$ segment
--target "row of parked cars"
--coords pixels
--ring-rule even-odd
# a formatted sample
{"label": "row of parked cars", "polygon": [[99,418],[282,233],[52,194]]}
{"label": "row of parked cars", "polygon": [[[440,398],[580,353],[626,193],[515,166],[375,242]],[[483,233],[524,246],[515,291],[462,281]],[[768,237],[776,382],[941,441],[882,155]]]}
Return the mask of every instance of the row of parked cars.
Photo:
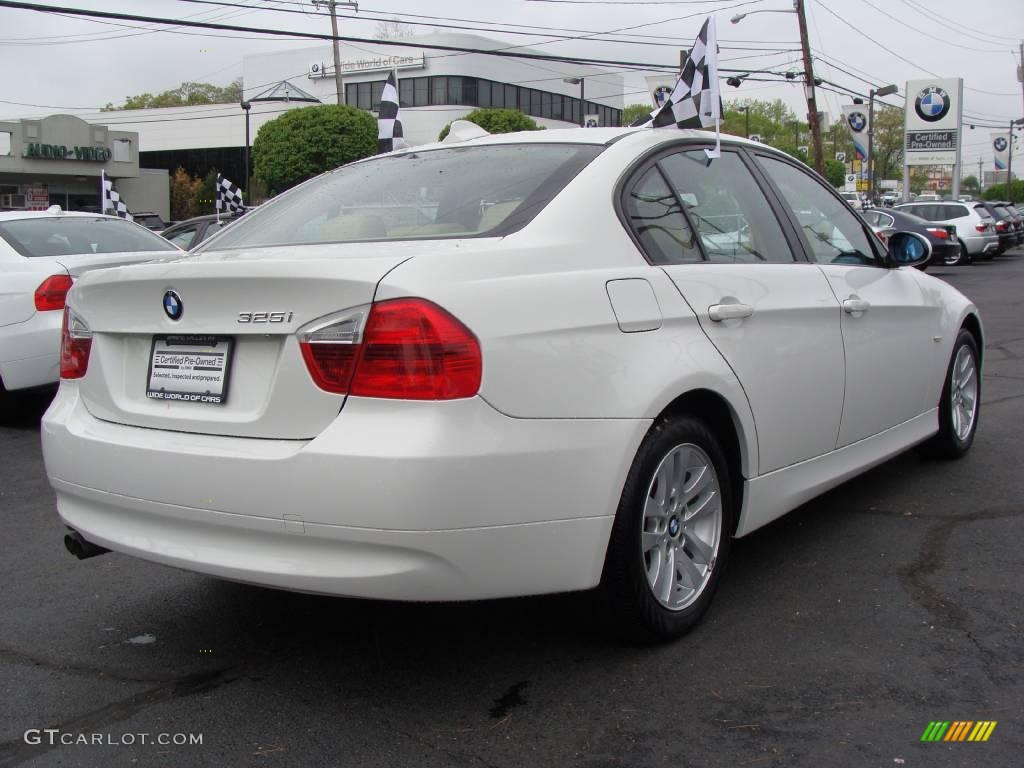
{"label": "row of parked cars", "polygon": [[926,237],[932,245],[932,258],[929,265],[967,266],[977,259],[989,259],[1024,243],[1024,209],[1008,202],[988,201],[942,201],[918,200],[883,209],[869,209],[861,213],[863,217],[883,240],[888,233],[898,231],[913,231]]}

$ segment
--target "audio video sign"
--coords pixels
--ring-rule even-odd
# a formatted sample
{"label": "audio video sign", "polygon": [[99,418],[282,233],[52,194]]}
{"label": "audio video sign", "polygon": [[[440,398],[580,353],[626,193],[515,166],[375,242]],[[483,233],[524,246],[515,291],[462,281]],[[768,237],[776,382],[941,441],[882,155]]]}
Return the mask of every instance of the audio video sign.
{"label": "audio video sign", "polygon": [[24,147],[23,156],[27,158],[42,159],[91,161],[104,163],[111,159],[112,151],[107,147],[57,145],[41,143],[27,143]]}
{"label": "audio video sign", "polygon": [[908,81],[906,86],[905,135],[906,165],[952,165],[956,163],[958,144],[962,127],[962,78],[946,78],[940,79]]}

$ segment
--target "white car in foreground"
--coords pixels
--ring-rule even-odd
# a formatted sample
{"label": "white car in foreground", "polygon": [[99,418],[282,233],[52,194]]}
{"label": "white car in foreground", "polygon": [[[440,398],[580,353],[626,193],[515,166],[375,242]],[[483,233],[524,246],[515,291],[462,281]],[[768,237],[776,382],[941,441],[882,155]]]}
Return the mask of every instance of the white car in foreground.
{"label": "white car in foreground", "polygon": [[303,591],[398,600],[465,600],[599,588],[623,627],[649,637],[674,637],[695,623],[711,599],[735,537],[745,535],[833,486],[919,443],[950,458],[970,448],[978,420],[982,330],[977,309],[954,288],[909,266],[929,258],[929,245],[915,235],[892,235],[888,251],[834,190],[800,163],[761,144],[723,137],[721,158],[705,161],[713,135],[673,129],[589,129],[510,134],[406,150],[348,165],[283,194],[179,260],[87,274],[68,296],[61,387],[43,422],[43,454],[71,551],[85,558],[107,549],[234,580]]}
{"label": "white car in foreground", "polygon": [[147,261],[168,252],[177,254],[181,251],[143,227],[115,217],[96,214],[64,213],[56,206],[45,212],[0,212],[0,392],[24,389],[56,383],[59,379],[59,355],[61,323],[66,293],[84,272],[102,267]]}

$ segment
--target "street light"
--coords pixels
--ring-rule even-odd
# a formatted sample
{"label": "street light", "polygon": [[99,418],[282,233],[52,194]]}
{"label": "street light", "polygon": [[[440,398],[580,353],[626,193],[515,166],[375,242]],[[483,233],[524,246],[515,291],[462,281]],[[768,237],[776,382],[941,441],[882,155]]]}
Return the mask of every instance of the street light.
{"label": "street light", "polygon": [[881,97],[897,93],[898,87],[894,84],[890,84],[877,89],[869,90],[868,147],[868,195],[872,204],[874,204],[875,183],[873,165],[874,167],[873,144],[874,122],[874,101],[875,97]]}
{"label": "street light", "polygon": [[245,193],[246,199],[250,199],[250,122],[249,115],[251,107],[251,102],[243,100],[240,105],[245,114],[245,150],[244,155],[245,177]]}
{"label": "street light", "polygon": [[563,82],[568,84],[579,85],[580,87],[580,126],[585,128],[585,111],[584,92],[585,85],[583,77],[569,77],[563,78]]}
{"label": "street light", "polygon": [[1012,185],[1012,169],[1013,147],[1014,138],[1013,131],[1015,125],[1024,125],[1024,118],[1020,118],[1009,122],[1008,140],[1007,184],[1006,185],[1007,193],[1006,197],[1011,204],[1015,202],[1013,198]]}
{"label": "street light", "polygon": [[750,135],[749,124],[750,106],[740,106],[742,107],[737,107],[737,111],[741,111],[745,113],[745,138],[749,139]]}
{"label": "street light", "polygon": [[824,156],[820,125],[814,88],[819,81],[814,77],[804,4],[805,0],[793,0],[793,9],[766,9],[750,11],[738,14],[731,18],[731,23],[737,24],[748,16],[760,13],[794,13],[797,17],[800,36],[804,68],[805,90],[807,105],[807,117],[812,139],[815,171],[824,176]]}

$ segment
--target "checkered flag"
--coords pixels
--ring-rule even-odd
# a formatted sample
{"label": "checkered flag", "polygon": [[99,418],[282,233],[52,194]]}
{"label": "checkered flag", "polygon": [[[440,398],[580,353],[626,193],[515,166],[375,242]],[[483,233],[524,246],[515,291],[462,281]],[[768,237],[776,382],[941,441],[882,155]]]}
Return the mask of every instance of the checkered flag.
{"label": "checkered flag", "polygon": [[403,129],[400,114],[399,97],[394,69],[389,74],[382,94],[378,116],[378,154],[385,153],[408,147],[408,143],[404,140]]}
{"label": "checkered flag", "polygon": [[100,208],[102,213],[106,214],[109,210],[115,215],[133,222],[133,216],[129,213],[126,205],[122,200],[117,192],[113,190],[113,183],[105,177],[105,173],[101,168],[101,203]]}
{"label": "checkered flag", "polygon": [[222,210],[229,213],[244,213],[245,207],[242,192],[238,186],[218,173],[216,187],[216,196],[215,205],[218,216]]}
{"label": "checkered flag", "polygon": [[[721,101],[718,77],[718,50],[715,17],[710,15],[704,22],[670,96],[663,105],[656,109],[648,116],[632,123],[630,127],[653,127],[704,128],[714,125],[718,134],[720,128],[721,112]],[[708,158],[720,156],[720,145],[717,140],[715,150],[707,150]]]}

